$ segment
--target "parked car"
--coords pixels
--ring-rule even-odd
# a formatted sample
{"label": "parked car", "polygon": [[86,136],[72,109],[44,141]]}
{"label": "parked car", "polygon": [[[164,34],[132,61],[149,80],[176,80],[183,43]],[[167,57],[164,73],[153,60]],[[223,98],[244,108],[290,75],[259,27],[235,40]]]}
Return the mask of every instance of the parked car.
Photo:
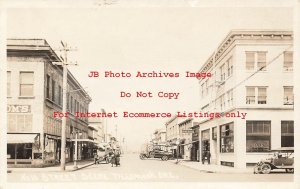
{"label": "parked car", "polygon": [[151,144],[144,144],[144,146],[142,148],[140,155],[140,159],[145,160],[143,159],[150,158],[159,158],[164,161],[165,161],[173,157],[173,155],[171,151],[170,152],[169,147],[164,144],[155,144],[149,143]]}
{"label": "parked car", "polygon": [[273,157],[262,160],[256,164],[256,165],[254,168],[254,174],[267,174],[271,172],[272,170],[277,169],[285,169],[285,171],[289,173],[293,173],[294,171],[294,147],[283,147],[278,149],[272,150],[274,152]]}

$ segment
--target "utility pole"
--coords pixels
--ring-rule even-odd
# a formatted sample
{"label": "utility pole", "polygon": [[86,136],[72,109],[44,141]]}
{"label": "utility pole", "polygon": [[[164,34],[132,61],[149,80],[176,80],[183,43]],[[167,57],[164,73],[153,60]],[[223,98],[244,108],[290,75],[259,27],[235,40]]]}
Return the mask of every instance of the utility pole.
{"label": "utility pole", "polygon": [[[63,61],[61,65],[63,69],[63,103],[62,112],[65,113],[66,113],[67,109],[67,79],[68,71],[67,67],[68,63],[68,57],[67,59],[68,53],[69,51],[76,50],[74,49],[69,48],[66,43],[61,42],[63,48],[59,50],[64,52],[64,57],[60,57]],[[65,171],[66,150],[66,118],[64,115],[62,118],[61,143],[61,160],[60,158],[61,166],[60,164],[61,171]]]}

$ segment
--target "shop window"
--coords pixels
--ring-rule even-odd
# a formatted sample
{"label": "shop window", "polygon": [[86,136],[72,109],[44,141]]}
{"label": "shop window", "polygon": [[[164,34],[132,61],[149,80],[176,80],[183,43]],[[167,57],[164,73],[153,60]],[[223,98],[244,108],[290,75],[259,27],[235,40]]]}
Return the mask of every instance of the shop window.
{"label": "shop window", "polygon": [[294,121],[281,121],[281,147],[294,147]]}
{"label": "shop window", "polygon": [[8,159],[32,159],[32,143],[22,143],[20,144],[8,144],[7,147],[7,153]]}
{"label": "shop window", "polygon": [[228,123],[230,124],[227,124],[220,126],[220,152],[223,153],[234,152],[234,124],[232,123]]}
{"label": "shop window", "polygon": [[270,148],[271,142],[270,144],[271,136],[271,121],[246,121],[246,151],[249,152],[267,152],[271,149]]}
{"label": "shop window", "polygon": [[25,97],[32,97],[34,93],[33,94],[34,82],[34,77],[33,79],[34,73],[32,72],[20,72],[20,96]]}
{"label": "shop window", "polygon": [[293,88],[292,86],[285,86],[284,89],[284,103],[282,104],[287,105],[293,105],[294,103]]}
{"label": "shop window", "polygon": [[284,71],[293,71],[293,52],[289,51],[285,51],[284,54],[284,61],[283,65]]}

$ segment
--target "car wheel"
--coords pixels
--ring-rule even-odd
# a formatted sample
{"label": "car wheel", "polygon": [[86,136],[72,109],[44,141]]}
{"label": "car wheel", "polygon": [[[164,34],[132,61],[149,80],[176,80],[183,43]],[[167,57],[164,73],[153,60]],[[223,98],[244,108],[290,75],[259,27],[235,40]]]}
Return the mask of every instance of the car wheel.
{"label": "car wheel", "polygon": [[168,156],[162,156],[162,158],[160,158],[164,161],[167,161],[168,160]]}
{"label": "car wheel", "polygon": [[271,166],[268,164],[263,164],[261,167],[261,172],[264,174],[269,174],[271,170]]}
{"label": "car wheel", "polygon": [[294,169],[292,168],[290,168],[285,170],[287,171],[285,172],[290,173],[294,173]]}
{"label": "car wheel", "polygon": [[150,153],[149,156],[150,158],[154,158],[155,157],[154,153]]}
{"label": "car wheel", "polygon": [[145,155],[141,154],[140,157],[141,160],[144,160],[145,159]]}

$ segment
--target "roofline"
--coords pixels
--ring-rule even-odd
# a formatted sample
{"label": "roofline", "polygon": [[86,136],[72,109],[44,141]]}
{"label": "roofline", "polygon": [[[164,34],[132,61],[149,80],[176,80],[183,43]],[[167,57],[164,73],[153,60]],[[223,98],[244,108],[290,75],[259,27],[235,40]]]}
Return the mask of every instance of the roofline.
{"label": "roofline", "polygon": [[[271,38],[271,39],[276,36],[280,36],[282,38],[286,36],[290,36],[292,40],[293,36],[293,31],[287,30],[248,30],[238,29],[236,30],[231,30],[227,35],[224,40],[220,43],[215,51],[210,55],[208,59],[201,67],[198,72],[199,73],[204,71],[205,73],[210,67],[206,69],[204,68],[210,64],[213,64],[214,58],[216,62],[217,61],[229,46],[236,40],[237,40],[236,37],[240,37],[240,39],[245,38],[243,37],[249,36],[252,38],[255,36],[260,36],[263,40],[263,37],[268,36],[272,37]],[[199,81],[202,78],[198,78]]]}

